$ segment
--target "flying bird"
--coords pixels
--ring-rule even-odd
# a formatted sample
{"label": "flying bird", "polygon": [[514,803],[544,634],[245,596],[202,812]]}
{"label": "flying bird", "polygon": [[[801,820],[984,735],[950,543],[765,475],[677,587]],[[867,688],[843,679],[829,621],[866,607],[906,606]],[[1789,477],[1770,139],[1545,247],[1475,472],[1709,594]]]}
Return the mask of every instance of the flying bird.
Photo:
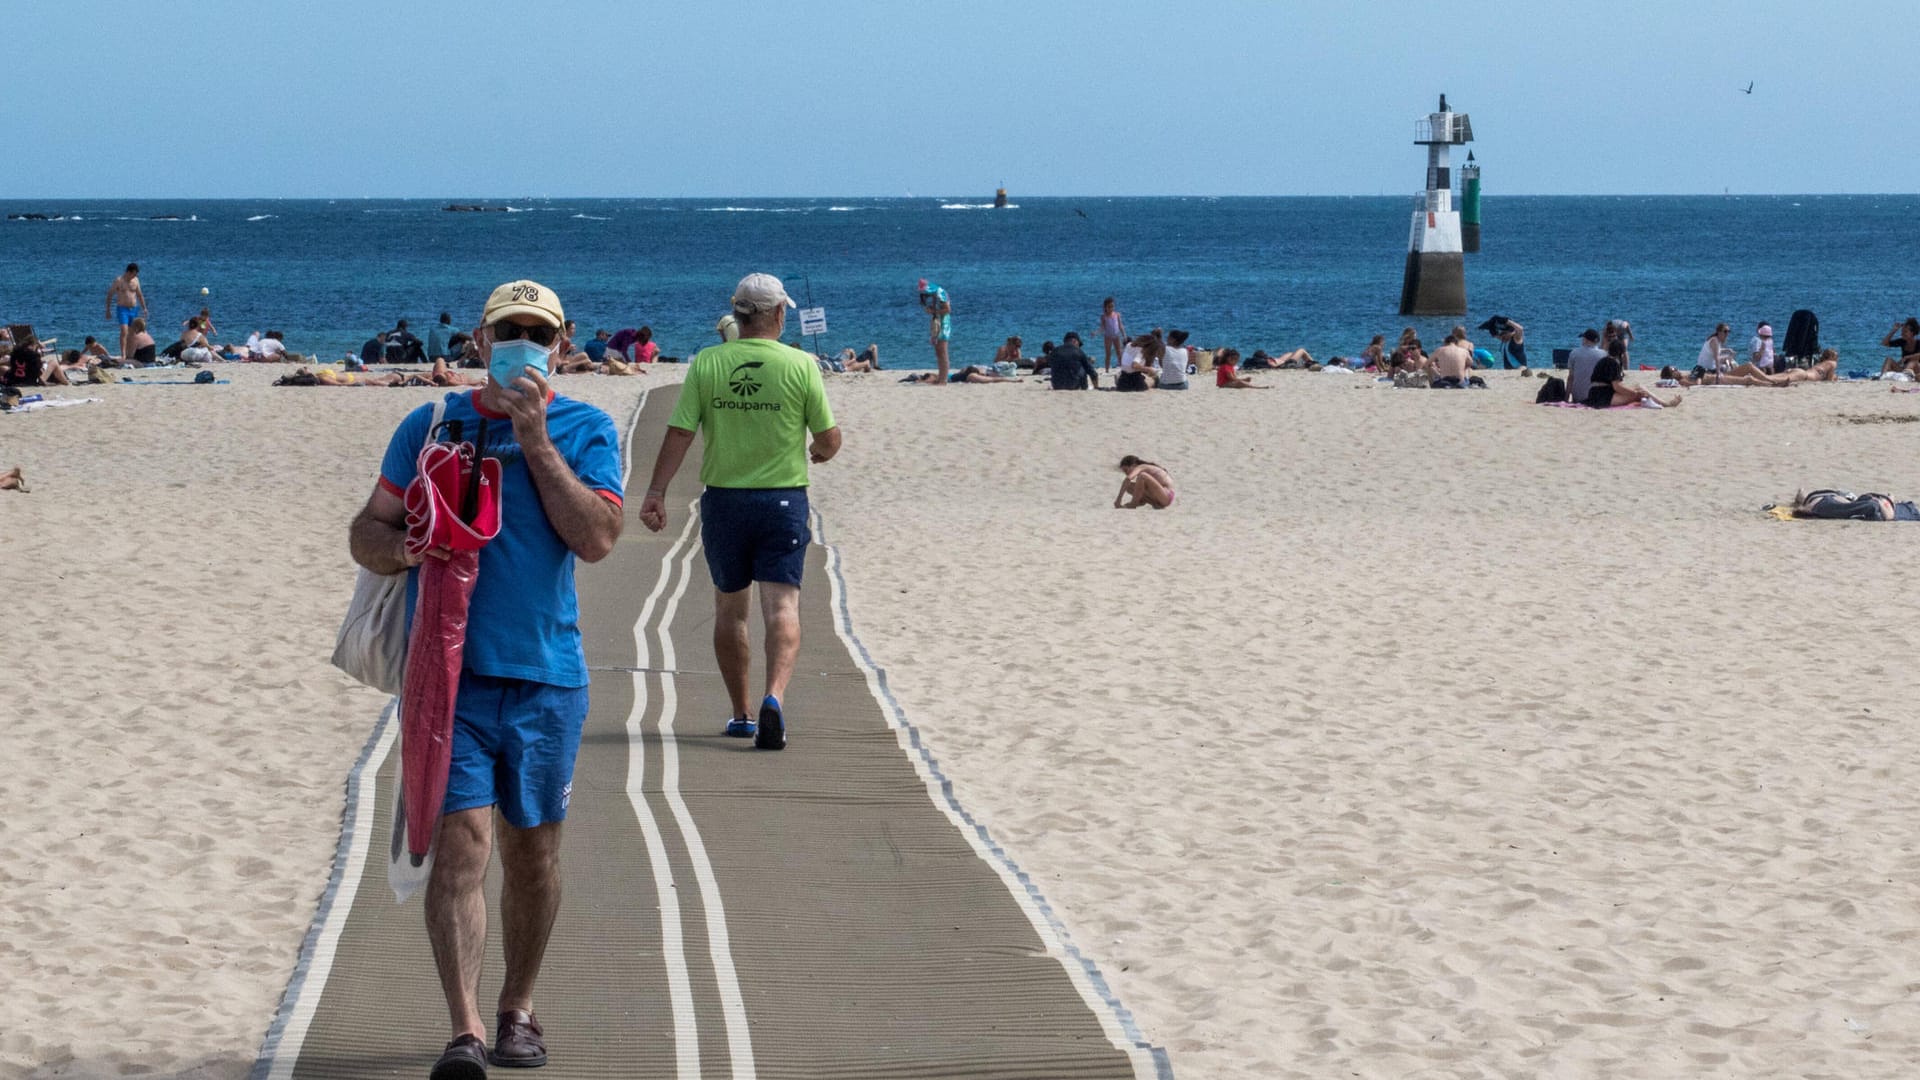
{"label": "flying bird", "polygon": [[1753,92],[1754,83],[1750,81],[1747,87],[1742,92],[1746,94],[1751,95]]}
{"label": "flying bird", "polygon": [[1075,212],[1079,217],[1084,218],[1088,218],[1083,209],[1075,208]]}

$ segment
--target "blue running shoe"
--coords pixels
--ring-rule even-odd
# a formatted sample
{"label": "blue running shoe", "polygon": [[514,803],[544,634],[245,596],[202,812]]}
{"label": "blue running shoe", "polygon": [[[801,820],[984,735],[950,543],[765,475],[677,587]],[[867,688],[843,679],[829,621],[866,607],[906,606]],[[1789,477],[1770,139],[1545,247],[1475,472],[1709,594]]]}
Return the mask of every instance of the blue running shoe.
{"label": "blue running shoe", "polygon": [[787,745],[783,715],[779,701],[769,694],[764,700],[761,706],[755,739],[755,748],[763,750],[781,750]]}
{"label": "blue running shoe", "polygon": [[737,717],[729,720],[725,729],[725,736],[739,738],[747,738],[754,737],[756,733],[756,722],[750,717]]}

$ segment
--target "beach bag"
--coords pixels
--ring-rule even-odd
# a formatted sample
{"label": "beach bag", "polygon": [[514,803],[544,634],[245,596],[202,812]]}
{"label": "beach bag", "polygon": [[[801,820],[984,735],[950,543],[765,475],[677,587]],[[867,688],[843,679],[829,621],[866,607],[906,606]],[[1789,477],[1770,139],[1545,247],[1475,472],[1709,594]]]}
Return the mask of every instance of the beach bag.
{"label": "beach bag", "polygon": [[[406,610],[407,571],[384,576],[360,566],[352,596],[337,637],[330,663],[362,683],[392,695],[400,694],[403,684],[407,643]],[[427,441],[433,441],[445,411],[444,397],[434,405]]]}
{"label": "beach bag", "polygon": [[1548,376],[1544,380],[1536,395],[1536,404],[1549,404],[1562,403],[1568,400],[1567,383],[1562,379],[1555,376]]}

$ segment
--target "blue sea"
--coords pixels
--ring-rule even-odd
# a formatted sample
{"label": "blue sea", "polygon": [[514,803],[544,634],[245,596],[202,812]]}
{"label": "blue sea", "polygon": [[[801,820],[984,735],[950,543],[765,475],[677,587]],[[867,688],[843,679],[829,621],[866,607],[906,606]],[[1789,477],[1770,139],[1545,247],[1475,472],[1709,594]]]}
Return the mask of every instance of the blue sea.
{"label": "blue sea", "polygon": [[1431,344],[1456,320],[1472,325],[1498,312],[1523,322],[1534,363],[1607,318],[1628,318],[1636,328],[1635,362],[1690,364],[1715,321],[1731,323],[1737,348],[1765,318],[1781,333],[1796,307],[1820,315],[1822,343],[1841,350],[1844,370],[1877,370],[1887,327],[1915,311],[1915,257],[1920,254],[1920,196],[1486,197],[1482,253],[1466,257],[1470,313],[1463,319],[1406,319],[1396,314],[1413,198],[1043,198],[1014,196],[1014,208],[993,210],[986,198],[699,200],[519,199],[484,203],[510,212],[446,213],[444,200],[0,201],[0,212],[66,220],[0,220],[0,320],[27,323],[74,346],[87,334],[118,340],[102,305],[107,284],[128,261],[139,262],[158,341],[170,342],[186,316],[210,306],[223,341],[268,328],[284,330],[290,348],[336,359],[403,317],[420,329],[445,310],[470,327],[492,285],[524,276],[552,286],[584,332],[650,324],[667,355],[686,355],[709,343],[737,278],[756,269],[782,276],[796,299],[827,309],[821,352],[878,342],[888,367],[932,364],[914,283],[925,276],[950,290],[956,362],[985,360],[1008,335],[1023,335],[1028,352],[1074,328],[1095,342],[1101,298],[1114,295],[1130,329],[1187,328],[1199,344],[1275,351],[1303,346],[1319,357],[1357,352],[1371,336],[1414,324]]}

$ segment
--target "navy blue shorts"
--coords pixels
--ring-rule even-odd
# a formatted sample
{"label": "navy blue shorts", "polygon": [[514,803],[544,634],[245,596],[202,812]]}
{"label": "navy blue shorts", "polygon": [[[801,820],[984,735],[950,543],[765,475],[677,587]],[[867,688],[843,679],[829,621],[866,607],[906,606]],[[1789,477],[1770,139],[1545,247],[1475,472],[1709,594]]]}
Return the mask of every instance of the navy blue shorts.
{"label": "navy blue shorts", "polygon": [[801,586],[809,535],[807,488],[757,489],[707,488],[701,497],[702,539],[713,584],[722,593],[738,592],[757,581]]}
{"label": "navy blue shorts", "polygon": [[588,708],[588,687],[563,687],[517,679],[487,676],[463,669],[458,686],[448,788],[442,812],[448,814],[493,805],[512,826],[523,829],[565,820],[570,800],[574,767]]}

